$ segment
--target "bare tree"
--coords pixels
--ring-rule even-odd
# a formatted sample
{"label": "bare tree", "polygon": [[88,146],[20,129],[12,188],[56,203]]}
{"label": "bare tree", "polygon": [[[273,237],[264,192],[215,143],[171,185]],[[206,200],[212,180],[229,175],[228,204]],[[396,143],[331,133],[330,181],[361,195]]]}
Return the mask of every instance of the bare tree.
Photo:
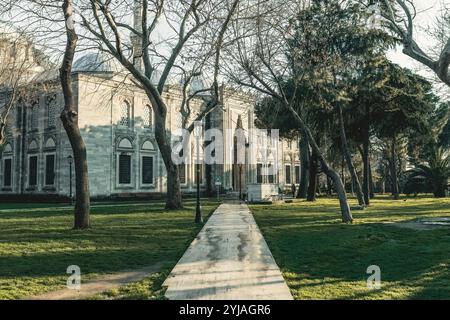
{"label": "bare tree", "polygon": [[3,30],[0,34],[0,101],[0,145],[3,145],[6,141],[5,131],[10,120],[10,116],[19,99],[24,100],[32,95],[33,89],[36,85],[34,78],[37,74],[43,71],[43,67],[39,65],[37,58],[37,52],[33,46],[32,41],[22,31],[16,30]]}
{"label": "bare tree", "polygon": [[[172,0],[159,0],[155,1],[137,0],[132,3],[126,1],[116,4],[109,1],[90,0],[79,3],[79,13],[82,18],[84,28],[89,32],[86,36],[99,44],[99,48],[108,52],[130,72],[139,86],[144,90],[153,107],[155,118],[155,137],[167,171],[167,190],[166,209],[176,209],[182,206],[180,183],[178,166],[172,159],[172,147],[167,133],[166,122],[168,107],[163,98],[163,93],[171,77],[181,76],[183,80],[183,100],[181,108],[185,128],[192,132],[194,126],[194,122],[203,118],[219,104],[219,90],[218,81],[220,54],[228,24],[240,0],[231,2],[222,0],[209,1],[205,0],[178,1]],[[211,87],[192,92],[190,88],[191,80],[201,75],[208,64],[213,71],[213,78]],[[210,93],[207,98],[203,97],[203,103],[195,115],[191,115],[190,100],[204,92]],[[158,31],[162,24],[166,25],[163,38],[159,40]],[[131,12],[134,16],[134,25],[125,19]],[[162,70],[159,79],[154,80],[158,70]],[[188,124],[189,116],[193,120]]]}
{"label": "bare tree", "polygon": [[75,214],[74,229],[87,229],[90,225],[90,197],[86,146],[83,140],[78,124],[78,113],[75,107],[74,102],[72,84],[72,66],[77,44],[78,37],[75,30],[74,17],[74,10],[72,0],[64,0],[62,7],[63,11],[67,36],[67,43],[60,71],[60,79],[64,97],[65,105],[60,117],[70,142],[73,151],[75,171],[76,193]]}
{"label": "bare tree", "polygon": [[[382,0],[383,8],[382,15],[389,28],[395,36],[403,45],[403,53],[424,65],[433,71],[442,82],[450,87],[450,77],[449,73],[450,57],[450,37],[447,31],[441,39],[440,48],[436,55],[431,52],[426,52],[421,45],[415,41],[415,24],[414,20],[417,13],[413,0]],[[437,21],[442,25],[446,21]],[[448,14],[448,10],[445,7],[443,10]]]}
{"label": "bare tree", "polygon": [[[71,68],[77,44],[77,36],[74,25],[74,5],[72,0],[59,2],[47,0],[11,1],[0,1],[3,6],[0,12],[2,18],[6,18],[9,25],[23,26],[23,34],[32,34],[36,45],[45,50],[45,53],[40,51],[41,58],[45,60],[45,67],[55,67],[49,62],[52,58],[59,60],[61,51],[64,55],[60,70],[60,77],[65,103],[61,118],[72,148],[74,158],[76,187],[76,200],[74,214],[75,218],[74,229],[84,229],[90,227],[90,200],[86,148],[78,126],[78,115],[73,101]],[[29,71],[25,78],[32,81],[25,84],[19,82],[19,87],[23,90],[11,90],[10,106],[5,114],[7,115],[17,102],[30,94],[30,82],[34,89],[32,93],[41,92],[48,86],[51,90],[57,90],[58,82],[47,78],[51,72],[46,76],[44,71],[49,71],[44,68],[36,78],[32,78]],[[65,45],[61,48],[61,39],[66,39]],[[52,57],[47,56],[49,53]]]}
{"label": "bare tree", "polygon": [[295,91],[300,86],[296,85],[302,80],[302,76],[294,73],[292,61],[295,57],[288,58],[287,53],[290,52],[289,41],[295,35],[295,19],[292,19],[302,7],[302,3],[294,1],[288,4],[275,2],[270,4],[266,1],[247,1],[248,9],[252,14],[246,14],[254,18],[250,20],[245,18],[245,24],[240,24],[238,20],[234,25],[235,38],[240,39],[228,54],[233,59],[228,65],[228,75],[234,82],[240,86],[246,87],[263,95],[270,96],[278,100],[285,110],[290,113],[299,127],[306,135],[313,151],[316,155],[323,171],[331,178],[338,194],[343,222],[352,222],[353,220],[342,181],[338,173],[329,165],[308,125],[294,102],[296,98],[296,93],[288,95],[283,84],[288,78],[294,82],[293,86]]}

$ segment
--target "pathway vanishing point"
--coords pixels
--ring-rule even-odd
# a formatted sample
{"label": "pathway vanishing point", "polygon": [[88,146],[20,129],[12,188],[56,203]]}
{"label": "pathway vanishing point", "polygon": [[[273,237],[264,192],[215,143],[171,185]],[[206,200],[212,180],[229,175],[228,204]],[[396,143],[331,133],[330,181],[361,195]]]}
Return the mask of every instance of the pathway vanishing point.
{"label": "pathway vanishing point", "polygon": [[169,275],[163,285],[167,287],[165,295],[168,299],[175,300],[185,299],[192,300],[292,300],[292,296],[278,267],[247,205],[242,203],[224,203],[218,207]]}

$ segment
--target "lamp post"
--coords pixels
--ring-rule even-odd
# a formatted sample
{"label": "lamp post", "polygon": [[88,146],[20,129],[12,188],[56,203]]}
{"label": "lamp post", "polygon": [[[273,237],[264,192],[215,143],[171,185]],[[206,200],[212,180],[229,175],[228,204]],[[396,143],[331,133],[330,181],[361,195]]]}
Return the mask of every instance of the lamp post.
{"label": "lamp post", "polygon": [[194,135],[196,139],[197,160],[196,163],[196,177],[197,187],[196,206],[195,219],[195,223],[203,223],[200,201],[200,168],[201,170],[200,161],[200,144],[199,142],[202,130],[201,123],[202,122],[196,121],[194,125]]}
{"label": "lamp post", "polygon": [[69,155],[67,158],[69,165],[70,169],[69,170],[69,191],[70,205],[73,205],[72,190],[72,169],[73,159],[72,155]]}

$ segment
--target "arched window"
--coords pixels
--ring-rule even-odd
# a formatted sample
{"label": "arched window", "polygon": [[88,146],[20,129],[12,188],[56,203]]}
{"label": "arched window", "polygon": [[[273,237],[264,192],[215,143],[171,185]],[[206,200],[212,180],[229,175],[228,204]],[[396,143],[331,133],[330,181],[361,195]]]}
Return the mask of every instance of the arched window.
{"label": "arched window", "polygon": [[125,138],[120,141],[118,145],[118,149],[119,149],[117,162],[118,164],[118,181],[119,185],[131,185],[132,165],[132,153],[133,146],[130,140]]}
{"label": "arched window", "polygon": [[286,164],[285,167],[285,183],[287,184],[291,184],[291,166],[290,164]]}
{"label": "arched window", "polygon": [[48,138],[45,143],[44,147],[45,153],[44,157],[45,163],[45,174],[44,176],[45,178],[44,183],[45,181],[45,186],[54,186],[55,182],[56,170],[56,155],[55,151],[56,145],[55,140],[52,138]]}
{"label": "arched window", "polygon": [[38,111],[39,113],[38,107],[38,103],[34,103],[29,109],[29,128],[30,130],[34,130],[38,128],[38,115],[39,117]]}
{"label": "arched window", "polygon": [[54,99],[52,99],[52,100],[48,102],[47,109],[47,127],[54,127],[56,124],[56,103]]}
{"label": "arched window", "polygon": [[53,138],[49,138],[46,142],[45,144],[45,148],[48,149],[54,149],[56,146],[56,144]]}
{"label": "arched window", "polygon": [[144,151],[153,151],[155,150],[154,146],[151,142],[147,140],[147,141],[144,142],[141,149]]}
{"label": "arched window", "polygon": [[148,140],[143,143],[141,150],[141,185],[150,185],[154,184],[154,172],[155,152],[154,154],[155,149],[152,143]]}
{"label": "arched window", "polygon": [[118,147],[120,149],[132,149],[133,147],[131,141],[125,138],[123,139],[119,142]]}
{"label": "arched window", "polygon": [[301,173],[300,168],[300,159],[297,152],[294,159],[295,181],[295,183],[298,184],[300,183],[300,177]]}
{"label": "arched window", "polygon": [[37,140],[32,140],[29,145],[28,148],[28,150],[33,151],[38,149],[38,145],[36,141]]}
{"label": "arched window", "polygon": [[12,147],[10,143],[7,143],[4,148],[3,151],[3,153],[8,154],[8,153],[12,153]]}
{"label": "arched window", "polygon": [[31,187],[35,187],[37,186],[38,178],[38,154],[36,153],[39,149],[38,144],[36,140],[32,140],[28,146],[28,150],[30,154],[28,156],[28,186]]}
{"label": "arched window", "polygon": [[126,127],[131,127],[132,122],[131,120],[132,114],[131,105],[126,101],[124,101],[120,108],[120,125]]}
{"label": "arched window", "polygon": [[149,128],[153,127],[152,126],[153,120],[153,113],[152,109],[150,105],[146,105],[145,107],[144,105],[144,113],[143,117],[144,127]]}

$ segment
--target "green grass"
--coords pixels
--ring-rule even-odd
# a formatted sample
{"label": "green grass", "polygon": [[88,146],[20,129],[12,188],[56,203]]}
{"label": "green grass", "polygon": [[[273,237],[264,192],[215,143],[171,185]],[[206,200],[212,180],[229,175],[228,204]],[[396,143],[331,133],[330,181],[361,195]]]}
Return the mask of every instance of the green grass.
{"label": "green grass", "polygon": [[110,290],[102,293],[97,294],[93,296],[89,297],[89,300],[122,300],[126,299],[141,300],[165,300],[164,292],[165,290],[161,286],[164,281],[168,276],[168,272],[160,272],[151,275],[140,281],[131,283],[117,289]]}
{"label": "green grass", "polygon": [[[341,223],[337,200],[320,198],[314,203],[304,201],[287,204],[273,205],[252,205],[251,209],[260,228],[293,294],[295,299],[450,299],[450,229],[419,231],[392,226],[391,222],[410,221],[422,217],[433,217],[450,216],[450,199],[422,198],[394,201],[387,197],[378,196],[367,210],[352,212],[356,222],[350,226]],[[381,269],[381,290],[371,290],[367,288],[367,268],[371,265],[378,265]]]}
{"label": "green grass", "polygon": [[[164,275],[175,265],[201,227],[194,224],[195,201],[186,200],[184,209],[175,211],[165,211],[163,202],[141,203],[120,203],[116,206],[98,204],[92,208],[91,219],[92,228],[84,231],[72,230],[73,218],[71,208],[61,208],[61,204],[49,206],[45,204],[30,204],[22,205],[0,204],[0,299],[15,299],[38,294],[64,287],[68,276],[65,271],[69,265],[77,265],[81,267],[82,281],[98,275],[147,266],[164,261],[162,272],[133,285],[121,289],[120,297],[141,298],[161,298],[160,288]],[[219,204],[211,199],[203,202],[204,218],[212,212]]]}

